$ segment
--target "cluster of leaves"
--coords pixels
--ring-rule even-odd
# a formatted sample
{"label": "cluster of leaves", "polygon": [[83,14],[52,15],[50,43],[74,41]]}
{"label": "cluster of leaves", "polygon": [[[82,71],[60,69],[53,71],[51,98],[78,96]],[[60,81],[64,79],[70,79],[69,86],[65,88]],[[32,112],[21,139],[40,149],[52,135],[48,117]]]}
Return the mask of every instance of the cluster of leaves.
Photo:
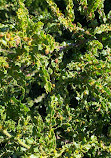
{"label": "cluster of leaves", "polygon": [[[111,12],[109,8],[105,8],[105,4],[104,0],[53,0],[44,0],[20,0],[16,1],[2,0],[0,10],[3,16],[0,17],[0,149],[1,157],[26,158],[24,157],[35,158],[58,158],[84,158],[88,157],[107,158],[111,157],[111,71]],[[106,1],[110,6],[110,1]]]}

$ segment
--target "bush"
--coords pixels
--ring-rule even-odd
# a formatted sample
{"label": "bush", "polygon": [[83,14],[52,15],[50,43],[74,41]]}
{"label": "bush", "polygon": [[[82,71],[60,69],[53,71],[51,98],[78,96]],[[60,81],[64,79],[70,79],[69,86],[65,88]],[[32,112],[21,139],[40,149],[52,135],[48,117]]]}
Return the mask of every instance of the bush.
{"label": "bush", "polygon": [[62,1],[56,0],[55,1],[49,0],[44,1],[34,0],[27,0],[12,1],[2,0],[0,10],[2,16],[0,18],[0,149],[1,157],[23,158],[27,157],[36,158],[58,158],[56,157],[64,158],[91,158],[95,157],[100,158],[109,158],[111,154],[111,83],[111,20],[110,1],[98,0],[92,0],[88,1],[84,0],[66,0]]}

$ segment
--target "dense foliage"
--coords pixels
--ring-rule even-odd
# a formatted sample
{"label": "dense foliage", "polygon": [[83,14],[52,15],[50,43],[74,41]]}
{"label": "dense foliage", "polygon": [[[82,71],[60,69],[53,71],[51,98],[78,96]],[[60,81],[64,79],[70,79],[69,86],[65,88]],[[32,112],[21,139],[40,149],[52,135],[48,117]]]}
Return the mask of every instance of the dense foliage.
{"label": "dense foliage", "polygon": [[7,158],[11,157],[14,158],[58,158],[107,158],[111,157],[111,9],[110,0],[25,0],[1,0],[0,3],[0,157]]}

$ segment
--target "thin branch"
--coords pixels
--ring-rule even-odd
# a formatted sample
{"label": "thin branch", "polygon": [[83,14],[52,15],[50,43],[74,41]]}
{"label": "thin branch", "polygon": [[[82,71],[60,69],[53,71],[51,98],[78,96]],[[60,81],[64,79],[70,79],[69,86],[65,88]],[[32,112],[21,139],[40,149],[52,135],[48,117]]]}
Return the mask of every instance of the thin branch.
{"label": "thin branch", "polygon": [[[23,142],[18,138],[14,139],[15,142],[16,140],[19,144],[27,149],[30,149],[30,147]],[[0,129],[1,132],[9,138],[13,138],[12,137],[7,131],[8,130],[2,129]]]}
{"label": "thin branch", "polygon": [[57,49],[59,49],[58,52],[66,51],[67,50],[74,47],[76,48],[80,46],[80,45],[84,45],[85,43],[89,41],[90,40],[82,40],[77,43],[69,43],[65,46],[61,46]]}

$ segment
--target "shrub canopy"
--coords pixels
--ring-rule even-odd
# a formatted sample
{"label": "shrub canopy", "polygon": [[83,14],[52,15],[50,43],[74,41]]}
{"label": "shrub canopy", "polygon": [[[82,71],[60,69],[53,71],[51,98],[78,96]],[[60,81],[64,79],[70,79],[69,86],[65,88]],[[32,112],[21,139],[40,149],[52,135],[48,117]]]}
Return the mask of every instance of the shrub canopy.
{"label": "shrub canopy", "polygon": [[0,88],[0,157],[27,158],[58,158],[56,157],[65,158],[109,158],[111,155],[111,9],[110,0],[45,0],[12,0],[1,0],[0,5]]}

